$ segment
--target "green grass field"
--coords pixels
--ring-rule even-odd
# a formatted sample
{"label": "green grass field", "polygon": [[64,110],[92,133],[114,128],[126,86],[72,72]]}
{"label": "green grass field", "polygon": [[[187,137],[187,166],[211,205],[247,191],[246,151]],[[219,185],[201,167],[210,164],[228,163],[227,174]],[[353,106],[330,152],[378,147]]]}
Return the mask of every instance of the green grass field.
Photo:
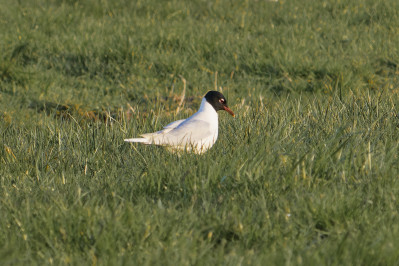
{"label": "green grass field", "polygon": [[[204,1],[51,0],[25,1],[1,0],[0,8],[0,265],[379,265],[399,265],[399,260],[399,4],[397,0],[326,1]],[[202,156],[186,153],[179,156],[159,147],[126,144],[122,139],[161,129],[170,121],[187,117],[196,111],[204,94],[211,89],[222,90],[236,116],[220,113],[219,138],[213,148]]]}

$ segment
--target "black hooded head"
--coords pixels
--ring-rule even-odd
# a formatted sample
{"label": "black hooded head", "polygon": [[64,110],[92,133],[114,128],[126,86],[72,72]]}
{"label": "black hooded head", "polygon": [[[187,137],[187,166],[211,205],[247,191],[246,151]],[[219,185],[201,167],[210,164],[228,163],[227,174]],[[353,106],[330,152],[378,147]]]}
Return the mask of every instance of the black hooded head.
{"label": "black hooded head", "polygon": [[216,111],[223,110],[227,111],[228,113],[234,117],[235,116],[231,109],[227,106],[227,101],[223,95],[223,94],[217,91],[209,91],[205,96],[205,98],[209,104],[211,104]]}

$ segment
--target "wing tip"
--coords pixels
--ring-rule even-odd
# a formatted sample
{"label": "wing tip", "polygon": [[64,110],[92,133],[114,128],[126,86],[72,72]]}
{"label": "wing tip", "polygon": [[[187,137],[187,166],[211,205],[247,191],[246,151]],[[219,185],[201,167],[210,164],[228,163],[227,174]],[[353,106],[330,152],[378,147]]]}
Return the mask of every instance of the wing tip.
{"label": "wing tip", "polygon": [[144,143],[148,144],[149,143],[147,139],[143,138],[131,138],[129,139],[124,139],[125,142],[136,143]]}

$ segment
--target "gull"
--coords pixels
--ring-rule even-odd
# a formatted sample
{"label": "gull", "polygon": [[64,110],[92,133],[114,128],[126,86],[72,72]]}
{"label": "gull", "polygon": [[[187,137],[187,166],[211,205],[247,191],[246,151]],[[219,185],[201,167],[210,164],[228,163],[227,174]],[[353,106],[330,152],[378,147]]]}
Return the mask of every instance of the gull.
{"label": "gull", "polygon": [[141,138],[136,138],[124,139],[125,142],[136,142],[146,144],[151,144],[155,145],[166,146],[174,151],[177,150],[182,150],[191,151],[198,154],[202,154],[212,147],[216,141],[218,136],[218,116],[217,111],[224,110],[234,117],[235,115],[231,109],[227,106],[227,102],[223,94],[217,91],[209,91],[203,98],[199,110],[189,118],[175,121],[168,124],[162,130],[152,133],[141,134]]}

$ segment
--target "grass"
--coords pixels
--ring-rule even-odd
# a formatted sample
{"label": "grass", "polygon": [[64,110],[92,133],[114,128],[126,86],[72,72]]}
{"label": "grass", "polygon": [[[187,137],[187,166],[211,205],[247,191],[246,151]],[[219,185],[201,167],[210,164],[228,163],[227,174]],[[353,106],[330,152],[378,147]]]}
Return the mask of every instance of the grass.
{"label": "grass", "polygon": [[[362,0],[352,4],[341,1],[154,1],[30,1],[23,3],[5,0],[0,2],[0,258],[1,265],[85,264],[104,265],[136,264],[143,265],[265,264],[326,265],[395,265],[399,263],[399,182],[398,55],[399,4],[395,0],[381,1]],[[221,88],[237,118],[221,113],[219,138],[214,147],[202,156],[187,153],[179,156],[158,147],[125,144],[122,139],[159,129],[172,120],[184,118],[195,112],[206,90]]]}

